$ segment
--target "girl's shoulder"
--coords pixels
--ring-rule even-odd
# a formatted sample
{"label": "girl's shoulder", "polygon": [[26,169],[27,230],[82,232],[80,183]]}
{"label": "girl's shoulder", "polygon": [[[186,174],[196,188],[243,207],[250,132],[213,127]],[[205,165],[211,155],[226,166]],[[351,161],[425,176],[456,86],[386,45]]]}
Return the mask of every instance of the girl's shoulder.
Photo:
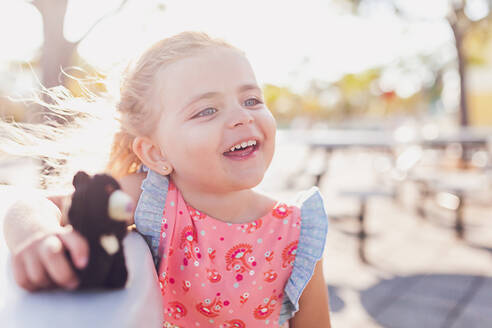
{"label": "girl's shoulder", "polygon": [[130,174],[119,179],[118,181],[123,191],[132,197],[132,198],[136,203],[139,199],[141,194],[142,188],[141,190],[142,183],[146,177],[146,173],[140,172],[136,173]]}
{"label": "girl's shoulder", "polygon": [[325,203],[323,197],[318,188],[314,187],[309,190],[303,192],[298,195],[297,206],[300,210],[301,222],[301,229],[299,238],[298,257],[302,257],[305,255],[318,259],[321,257],[324,247],[328,226],[328,218],[325,209]]}
{"label": "girl's shoulder", "polygon": [[325,210],[325,202],[323,197],[321,193],[317,187],[313,187],[310,189],[302,192],[298,194],[296,202],[301,211],[301,217],[306,220],[313,223],[322,223],[327,224],[327,216]]}
{"label": "girl's shoulder", "polygon": [[156,265],[158,262],[158,249],[160,238],[160,231],[163,212],[168,191],[169,183],[168,177],[159,174],[151,170],[146,170],[146,173],[142,172],[136,174],[142,175],[137,179],[135,176],[135,180],[140,180],[140,192],[136,208],[134,217],[137,230],[145,239],[149,246]]}

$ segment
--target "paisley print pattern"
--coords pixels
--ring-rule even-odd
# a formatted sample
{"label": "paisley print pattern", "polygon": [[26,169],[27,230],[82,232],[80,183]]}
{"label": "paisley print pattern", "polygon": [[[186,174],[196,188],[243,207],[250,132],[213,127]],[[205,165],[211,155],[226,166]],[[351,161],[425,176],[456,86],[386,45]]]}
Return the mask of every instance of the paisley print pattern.
{"label": "paisley print pattern", "polygon": [[256,266],[256,262],[254,257],[249,255],[253,253],[252,246],[248,244],[238,244],[229,250],[226,255],[225,258],[227,266],[226,267],[227,270],[232,270],[239,273],[243,273],[246,271],[252,270],[252,267]]}
{"label": "paisley print pattern", "polygon": [[265,298],[263,302],[263,304],[258,305],[255,309],[253,314],[256,319],[260,320],[264,320],[268,318],[274,311],[278,304],[278,299],[277,295],[273,295],[269,298]]}
{"label": "paisley print pattern", "polygon": [[181,234],[181,239],[180,248],[184,250],[186,258],[184,260],[184,264],[188,266],[188,260],[191,260],[195,266],[199,266],[199,259],[201,258],[201,254],[197,242],[197,234],[195,230],[192,226],[186,226],[183,230]]}
{"label": "paisley print pattern", "polygon": [[297,251],[298,241],[296,241],[291,243],[286,247],[285,247],[282,253],[282,267],[285,268],[290,265],[291,266],[293,265]]}
{"label": "paisley print pattern", "polygon": [[187,312],[186,308],[182,303],[175,301],[168,303],[168,305],[166,311],[167,315],[168,315],[173,318],[178,320],[186,316]]}
{"label": "paisley print pattern", "polygon": [[210,318],[217,317],[222,309],[223,305],[222,302],[218,296],[213,299],[214,300],[206,299],[202,302],[201,302],[196,305],[196,309],[203,315]]}
{"label": "paisley print pattern", "polygon": [[291,214],[292,212],[292,207],[287,205],[283,203],[279,203],[272,211],[272,215],[277,218],[281,219],[285,218]]}

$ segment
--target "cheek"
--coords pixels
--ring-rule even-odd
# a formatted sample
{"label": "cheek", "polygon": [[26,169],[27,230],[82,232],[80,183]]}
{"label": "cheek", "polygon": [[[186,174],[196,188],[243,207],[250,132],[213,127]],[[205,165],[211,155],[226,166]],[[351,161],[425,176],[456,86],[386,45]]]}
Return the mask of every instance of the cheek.
{"label": "cheek", "polygon": [[272,152],[273,150],[275,145],[276,129],[276,122],[273,116],[269,110],[266,110],[266,111],[262,113],[260,123],[261,121],[261,127],[267,139],[267,141],[270,148],[271,146]]}
{"label": "cheek", "polygon": [[205,158],[210,158],[210,155],[216,153],[217,143],[215,136],[211,131],[202,131],[198,129],[189,129],[183,128],[171,135],[165,144],[164,148],[167,156],[171,162],[171,163],[181,167],[184,165],[190,164],[195,165]]}

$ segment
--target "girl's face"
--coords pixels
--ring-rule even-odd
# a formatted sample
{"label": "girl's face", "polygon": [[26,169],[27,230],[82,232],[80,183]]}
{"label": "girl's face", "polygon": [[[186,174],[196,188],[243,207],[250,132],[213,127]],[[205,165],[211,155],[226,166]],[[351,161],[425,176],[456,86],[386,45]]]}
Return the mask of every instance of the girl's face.
{"label": "girl's face", "polygon": [[272,159],[275,141],[275,120],[265,105],[263,97],[251,67],[246,58],[236,50],[223,47],[207,49],[199,55],[183,59],[169,65],[159,73],[158,98],[162,107],[162,114],[153,138],[159,146],[164,157],[173,168],[172,177],[179,188],[192,188],[196,191],[209,192],[227,192],[251,188],[259,184]]}

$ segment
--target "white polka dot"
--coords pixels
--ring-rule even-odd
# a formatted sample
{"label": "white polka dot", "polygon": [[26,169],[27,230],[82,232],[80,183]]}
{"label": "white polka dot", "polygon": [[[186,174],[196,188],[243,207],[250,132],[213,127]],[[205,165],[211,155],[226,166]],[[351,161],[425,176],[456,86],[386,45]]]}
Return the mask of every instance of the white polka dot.
{"label": "white polka dot", "polygon": [[255,274],[255,271],[253,270],[252,269],[249,273],[251,276]]}
{"label": "white polka dot", "polygon": [[199,277],[199,274],[197,273],[194,275],[197,277]]}
{"label": "white polka dot", "polygon": [[287,224],[288,222],[287,218],[286,220],[285,218],[283,221],[283,224]]}
{"label": "white polka dot", "polygon": [[212,229],[215,230],[217,229],[216,226],[213,226]]}
{"label": "white polka dot", "polygon": [[162,234],[162,238],[165,238],[166,237],[166,233],[164,231]]}
{"label": "white polka dot", "polygon": [[234,283],[233,287],[236,288],[240,287],[239,286],[239,284],[238,283]]}
{"label": "white polka dot", "polygon": [[258,289],[261,290],[264,288],[261,286],[259,286]]}
{"label": "white polka dot", "polygon": [[212,319],[209,320],[210,323],[214,323],[214,320]]}
{"label": "white polka dot", "polygon": [[269,320],[268,318],[265,322],[268,326],[269,323]]}
{"label": "white polka dot", "polygon": [[232,226],[232,223],[227,223],[228,226]]}
{"label": "white polka dot", "polygon": [[174,290],[171,292],[174,294],[176,294],[176,291]]}
{"label": "white polka dot", "polygon": [[175,205],[174,201],[171,201],[170,204],[171,206],[175,206]]}
{"label": "white polka dot", "polygon": [[184,271],[184,265],[181,265],[180,267],[181,271]]}
{"label": "white polka dot", "polygon": [[203,236],[205,235],[205,231],[203,230],[199,233]]}
{"label": "white polka dot", "polygon": [[256,281],[253,281],[252,284],[255,285],[256,283]]}
{"label": "white polka dot", "polygon": [[202,283],[201,286],[204,287],[205,287],[205,283]]}
{"label": "white polka dot", "polygon": [[229,313],[233,314],[231,313],[235,312],[231,309],[230,311],[229,309]]}
{"label": "white polka dot", "polygon": [[200,326],[200,323],[198,322],[195,323],[196,326]]}
{"label": "white polka dot", "polygon": [[261,244],[262,242],[262,238],[259,238],[257,241],[257,243]]}
{"label": "white polka dot", "polygon": [[274,233],[274,230],[273,229],[269,231],[270,234]]}

